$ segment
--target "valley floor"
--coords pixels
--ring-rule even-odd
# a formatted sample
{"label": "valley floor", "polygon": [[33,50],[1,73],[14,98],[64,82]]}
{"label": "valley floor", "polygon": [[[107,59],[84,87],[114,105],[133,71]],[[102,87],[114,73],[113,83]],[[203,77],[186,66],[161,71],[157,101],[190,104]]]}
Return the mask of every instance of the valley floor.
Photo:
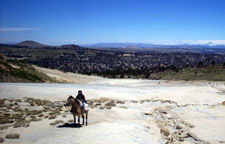
{"label": "valley floor", "polygon": [[[71,124],[72,116],[68,111],[69,108],[62,107],[62,110],[55,119],[43,118],[39,121],[35,122],[31,122],[29,127],[23,127],[15,128],[11,127],[0,131],[0,137],[4,138],[4,143],[27,143],[31,144],[72,143],[70,144],[89,143],[95,144],[104,143],[110,144],[121,143],[137,144],[176,143],[225,143],[225,105],[221,103],[225,101],[225,82],[205,82],[159,81],[147,80],[117,79],[106,79],[94,77],[93,79],[87,81],[86,84],[59,84],[15,83],[0,83],[0,98],[13,99],[20,99],[23,101],[18,104],[22,109],[26,106],[40,108],[43,106],[28,106],[23,97],[31,97],[37,99],[56,101],[65,101],[69,95],[75,96],[78,90],[82,90],[89,102],[89,113],[88,126],[83,126],[79,128],[68,127],[58,128],[66,123]],[[5,135],[11,133],[20,133],[20,139],[5,139]],[[57,120],[63,120],[58,125],[49,125]],[[108,103],[111,103],[110,107],[106,107]],[[1,113],[3,113],[4,108],[1,108]]]}

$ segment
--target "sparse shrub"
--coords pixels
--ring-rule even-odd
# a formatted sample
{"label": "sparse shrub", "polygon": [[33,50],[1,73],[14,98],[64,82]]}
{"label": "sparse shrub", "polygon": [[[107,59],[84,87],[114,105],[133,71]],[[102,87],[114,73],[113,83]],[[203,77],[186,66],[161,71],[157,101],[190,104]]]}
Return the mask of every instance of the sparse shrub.
{"label": "sparse shrub", "polygon": [[14,101],[18,102],[22,102],[22,100],[21,99],[17,99]]}
{"label": "sparse shrub", "polygon": [[4,142],[4,138],[0,137],[0,143]]}
{"label": "sparse shrub", "polygon": [[10,106],[5,107],[9,110],[10,109],[14,109],[12,108],[14,107]]}
{"label": "sparse shrub", "polygon": [[15,105],[12,103],[10,103],[9,106],[11,106],[11,107]]}
{"label": "sparse shrub", "polygon": [[4,117],[2,118],[8,118],[12,115],[10,113],[3,113],[3,115]]}
{"label": "sparse shrub", "polygon": [[28,110],[27,115],[38,115],[42,113],[42,110],[34,110],[33,111],[29,111]]}
{"label": "sparse shrub", "polygon": [[215,66],[215,61],[212,61],[211,64],[213,66]]}
{"label": "sparse shrub", "polygon": [[19,139],[20,137],[20,135],[16,133],[14,134],[8,134],[4,137],[7,139]]}
{"label": "sparse shrub", "polygon": [[56,115],[52,115],[48,118],[50,119],[54,119],[58,117]]}
{"label": "sparse shrub", "polygon": [[0,120],[0,124],[2,124],[13,123],[14,121],[10,119],[6,118],[1,118]]}
{"label": "sparse shrub", "polygon": [[29,123],[31,122],[26,120],[20,120],[22,121],[18,121],[14,124],[14,128],[23,127],[29,127],[31,125]]}
{"label": "sparse shrub", "polygon": [[50,115],[60,114],[61,110],[62,112],[62,107],[56,107],[58,108],[53,109],[51,113],[48,114]]}
{"label": "sparse shrub", "polygon": [[22,113],[16,113],[18,114],[14,114],[10,117],[13,119],[18,120],[24,119],[23,115],[24,117],[24,114]]}
{"label": "sparse shrub", "polygon": [[6,126],[2,126],[1,125],[0,130],[2,130],[6,129],[11,126],[8,125],[4,125]]}
{"label": "sparse shrub", "polygon": [[115,101],[111,100],[111,101],[105,104],[105,106],[109,106],[113,107],[116,106]]}
{"label": "sparse shrub", "polygon": [[30,103],[30,106],[34,106],[35,104],[34,103]]}
{"label": "sparse shrub", "polygon": [[117,100],[116,103],[120,104],[124,104],[126,103],[120,100]]}
{"label": "sparse shrub", "polygon": [[204,64],[201,60],[200,63],[199,61],[197,67],[201,68],[202,66],[203,68]]}
{"label": "sparse shrub", "polygon": [[0,99],[0,107],[3,107],[4,105],[5,99]]}
{"label": "sparse shrub", "polygon": [[39,114],[38,117],[43,117],[45,115],[43,114]]}
{"label": "sparse shrub", "polygon": [[109,106],[105,106],[106,109],[111,109],[113,107]]}

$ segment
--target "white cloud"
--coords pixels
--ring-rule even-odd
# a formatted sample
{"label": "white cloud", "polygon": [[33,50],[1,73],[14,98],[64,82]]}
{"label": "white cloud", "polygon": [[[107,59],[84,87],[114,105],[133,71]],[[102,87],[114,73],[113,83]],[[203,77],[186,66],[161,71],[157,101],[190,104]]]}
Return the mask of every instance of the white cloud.
{"label": "white cloud", "polygon": [[0,28],[0,31],[29,31],[42,30],[40,28]]}

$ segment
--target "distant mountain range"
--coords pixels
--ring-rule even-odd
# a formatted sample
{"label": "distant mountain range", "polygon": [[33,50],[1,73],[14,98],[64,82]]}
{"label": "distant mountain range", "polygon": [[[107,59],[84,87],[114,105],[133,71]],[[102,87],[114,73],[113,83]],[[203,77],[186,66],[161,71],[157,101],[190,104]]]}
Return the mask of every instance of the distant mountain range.
{"label": "distant mountain range", "polygon": [[174,48],[185,48],[192,47],[192,48],[194,47],[199,48],[197,47],[214,48],[225,48],[225,45],[216,45],[211,42],[210,42],[206,44],[195,44],[197,45],[189,44],[181,44],[175,45],[159,44],[153,44],[137,43],[99,43],[87,45],[80,45],[82,46],[94,48],[171,48],[169,47]]}
{"label": "distant mountain range", "polygon": [[[206,44],[180,44],[176,45],[160,44],[135,43],[100,43],[85,45],[80,45],[79,46],[83,47],[92,48],[102,49],[109,48],[117,48],[122,49],[120,48],[131,49],[136,49],[140,48],[144,49],[149,48],[225,48],[225,45],[218,45],[211,43],[213,42],[209,42]],[[44,44],[39,43],[39,42],[28,40],[25,41],[17,43],[9,42],[11,43],[5,43],[7,44],[20,46],[24,46],[34,48],[51,47],[72,47],[76,46],[77,47],[79,45],[70,44],[67,44],[59,46],[52,46]]]}

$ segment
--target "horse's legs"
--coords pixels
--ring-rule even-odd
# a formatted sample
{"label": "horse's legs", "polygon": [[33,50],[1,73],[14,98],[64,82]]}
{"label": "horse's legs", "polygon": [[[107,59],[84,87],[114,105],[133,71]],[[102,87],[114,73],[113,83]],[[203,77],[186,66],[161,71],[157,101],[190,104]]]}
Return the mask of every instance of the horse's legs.
{"label": "horse's legs", "polygon": [[74,124],[76,124],[76,116],[77,115],[73,114],[74,120]]}
{"label": "horse's legs", "polygon": [[88,123],[88,112],[86,112],[86,126]]}
{"label": "horse's legs", "polygon": [[83,122],[83,126],[84,124],[84,113],[82,116]]}
{"label": "horse's legs", "polygon": [[78,124],[80,124],[80,115],[78,115]]}

